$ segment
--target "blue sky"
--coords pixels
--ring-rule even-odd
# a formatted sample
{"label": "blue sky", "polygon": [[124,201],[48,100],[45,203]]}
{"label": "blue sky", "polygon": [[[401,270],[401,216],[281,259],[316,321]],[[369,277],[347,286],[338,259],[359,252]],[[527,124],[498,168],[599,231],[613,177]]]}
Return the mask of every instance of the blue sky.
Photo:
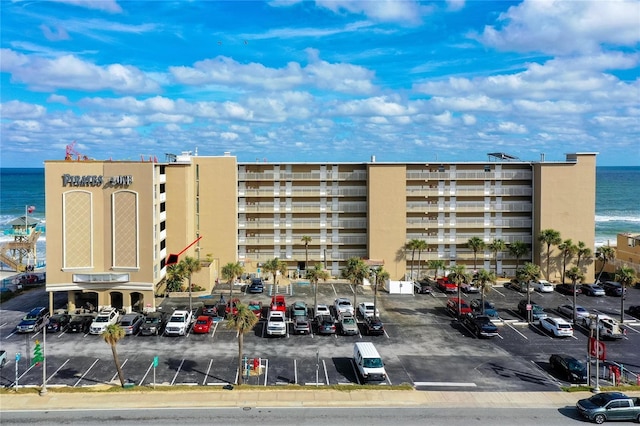
{"label": "blue sky", "polygon": [[221,155],[228,150],[241,161],[369,161],[373,154],[379,162],[486,161],[488,152],[504,152],[524,160],[563,161],[568,152],[599,152],[598,165],[640,165],[640,1],[475,1],[453,0],[445,2],[320,0],[316,1],[118,1],[112,0],[2,1],[0,39],[0,167],[41,167],[44,160],[64,159],[66,145],[76,141],[75,150],[94,159],[137,160],[154,156],[164,162],[165,154],[197,150],[199,155]]}

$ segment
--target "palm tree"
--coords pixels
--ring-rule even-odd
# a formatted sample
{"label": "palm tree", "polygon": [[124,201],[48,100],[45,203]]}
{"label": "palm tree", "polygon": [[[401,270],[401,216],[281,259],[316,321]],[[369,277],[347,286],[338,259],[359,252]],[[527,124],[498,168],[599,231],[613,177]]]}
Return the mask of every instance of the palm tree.
{"label": "palm tree", "polygon": [[477,253],[482,250],[486,247],[484,240],[476,236],[471,238],[467,241],[467,247],[473,251],[474,259],[474,271],[477,271]]}
{"label": "palm tree", "polygon": [[421,252],[422,252],[427,249],[428,246],[425,240],[418,240],[418,242],[416,245],[416,249],[418,253],[418,280],[420,279],[421,275],[420,276],[421,268]]}
{"label": "palm tree", "polygon": [[434,280],[436,280],[437,279],[438,271],[445,268],[445,262],[442,260],[437,259],[439,260],[429,260],[427,266],[428,269],[430,269],[434,270]]}
{"label": "palm tree", "polygon": [[469,278],[464,265],[457,265],[457,264],[449,267],[448,279],[453,282],[457,285],[458,307],[458,317],[460,317],[461,305],[461,284],[468,281]]}
{"label": "palm tree", "polygon": [[377,298],[378,286],[386,281],[389,277],[389,273],[381,266],[371,270],[374,276],[374,318],[378,317],[376,313],[377,311]]}
{"label": "palm tree", "polygon": [[314,316],[316,312],[317,302],[317,293],[318,283],[321,278],[325,282],[330,276],[328,272],[322,268],[321,264],[316,264],[314,268],[306,270],[306,279],[308,279],[313,286],[314,292]]}
{"label": "palm tree", "polygon": [[622,266],[616,270],[615,277],[616,281],[620,283],[622,287],[623,292],[620,298],[621,305],[620,306],[620,313],[621,323],[625,322],[624,321],[624,301],[625,297],[626,287],[631,285],[636,279],[636,274],[634,269],[630,267],[626,266]]}
{"label": "palm tree", "polygon": [[577,245],[577,261],[576,265],[579,269],[580,267],[580,262],[582,258],[587,259],[591,256],[592,252],[590,248],[586,247],[585,243],[583,241],[579,241]]}
{"label": "palm tree", "polygon": [[166,284],[166,288],[167,292],[181,291],[182,285],[184,278],[184,272],[182,268],[180,263],[175,264],[167,266]]}
{"label": "palm tree", "polygon": [[574,324],[576,323],[577,309],[577,297],[576,293],[577,287],[577,282],[584,280],[584,275],[579,268],[580,267],[575,266],[566,272],[566,276],[572,281],[573,287],[573,320]]}
{"label": "palm tree", "polygon": [[417,249],[417,246],[420,240],[416,239],[411,239],[410,241],[405,244],[405,249],[411,251],[411,257],[410,276],[410,280],[414,279],[413,273],[414,263],[415,253]]}
{"label": "palm tree", "polygon": [[527,244],[522,241],[514,241],[513,243],[509,244],[508,249],[509,254],[516,258],[516,271],[519,267],[519,260],[528,253],[529,249]]}
{"label": "palm tree", "polygon": [[600,282],[600,278],[607,263],[614,260],[616,255],[615,248],[608,245],[599,248],[598,253],[597,251],[596,256],[601,259],[602,265],[597,278],[596,282]]}
{"label": "palm tree", "polygon": [[227,317],[227,327],[237,331],[238,339],[238,385],[242,385],[243,381],[243,345],[244,335],[252,330],[259,320],[253,312],[247,305],[240,303],[236,304],[237,311],[234,313],[230,313]]}
{"label": "palm tree", "polygon": [[551,246],[560,244],[562,241],[560,234],[560,232],[553,229],[546,229],[542,230],[538,236],[539,241],[547,246],[546,255],[546,278],[550,280],[550,272],[549,268],[550,266],[550,262]]}
{"label": "palm tree", "polygon": [[201,270],[201,265],[199,260],[189,256],[187,256],[182,260],[180,261],[181,267],[185,274],[188,279],[189,293],[189,311],[193,313],[192,304],[192,274]]}
{"label": "palm tree", "polygon": [[369,268],[361,258],[353,257],[348,259],[345,267],[341,273],[343,278],[348,279],[354,287],[354,305],[357,309],[357,289],[358,285],[362,285],[364,278],[369,275]]}
{"label": "palm tree", "polygon": [[278,273],[279,271],[281,276],[285,276],[287,273],[287,263],[284,261],[280,260],[278,263]]}
{"label": "palm tree", "polygon": [[571,259],[577,252],[578,248],[573,243],[571,239],[567,239],[561,243],[558,247],[561,252],[563,262],[562,263],[562,272],[561,276],[563,285],[565,282],[565,277],[567,260],[571,261]]}
{"label": "palm tree", "polygon": [[114,361],[116,367],[120,382],[122,387],[124,387],[125,383],[124,377],[121,366],[119,360],[116,347],[118,341],[125,337],[125,330],[118,324],[111,324],[106,327],[104,332],[102,333],[102,337],[105,342],[110,345]]}
{"label": "palm tree", "polygon": [[485,295],[491,291],[492,284],[496,282],[497,277],[496,277],[495,273],[488,271],[484,269],[480,269],[475,275],[480,292],[481,298],[482,314],[486,313],[485,312]]}
{"label": "palm tree", "polygon": [[232,297],[233,283],[235,281],[236,277],[240,276],[244,273],[244,269],[239,262],[230,262],[222,267],[221,272],[222,277],[229,283],[230,288],[229,299]]}
{"label": "palm tree", "polygon": [[[522,280],[526,280],[527,284],[527,304],[531,304],[531,300],[530,285],[531,281],[535,280],[539,278],[541,274],[540,267],[530,262],[526,262],[520,270],[517,271],[517,278]],[[528,311],[527,316],[527,321],[531,323],[531,311]]]}
{"label": "palm tree", "polygon": [[[273,280],[274,286],[276,283],[276,277],[277,273],[280,269],[280,263],[279,259],[276,257],[274,258],[266,261],[263,265],[263,270],[268,273],[272,273],[273,275]],[[305,269],[307,269],[306,266],[305,264]]]}
{"label": "palm tree", "polygon": [[489,250],[493,253],[493,254],[495,265],[495,269],[494,271],[497,277],[498,274],[498,268],[497,257],[499,252],[502,252],[506,250],[506,244],[503,240],[499,239],[497,239],[488,245]]}
{"label": "palm tree", "polygon": [[305,271],[307,270],[308,266],[308,246],[311,241],[312,241],[312,237],[305,235],[303,235],[301,239],[302,242],[304,242],[305,248]]}

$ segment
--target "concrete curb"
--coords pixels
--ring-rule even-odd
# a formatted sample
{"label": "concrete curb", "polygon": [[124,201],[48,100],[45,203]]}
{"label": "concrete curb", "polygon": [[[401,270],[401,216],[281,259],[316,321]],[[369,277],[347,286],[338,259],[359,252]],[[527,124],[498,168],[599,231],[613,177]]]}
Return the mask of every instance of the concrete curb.
{"label": "concrete curb", "polygon": [[[350,391],[328,390],[240,390],[236,389],[230,391],[224,390],[186,391],[173,392],[133,391],[112,393],[102,392],[72,393],[58,393],[51,391],[42,397],[37,394],[0,394],[0,411],[6,411],[68,409],[77,409],[103,407],[138,408],[158,408],[255,407],[365,407],[369,406],[382,407],[459,407],[463,400],[465,407],[504,408],[555,408],[569,406],[573,407],[578,400],[593,395],[589,392],[482,392],[414,391],[356,390]],[[640,396],[640,392],[627,392],[632,396]]]}

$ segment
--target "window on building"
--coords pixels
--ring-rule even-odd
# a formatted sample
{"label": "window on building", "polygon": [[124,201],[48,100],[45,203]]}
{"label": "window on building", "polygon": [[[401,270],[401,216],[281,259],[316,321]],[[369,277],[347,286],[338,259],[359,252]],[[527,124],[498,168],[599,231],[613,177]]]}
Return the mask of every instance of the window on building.
{"label": "window on building", "polygon": [[166,203],[164,202],[163,201],[160,205],[160,211],[161,213],[166,211]]}
{"label": "window on building", "polygon": [[490,172],[491,170],[491,166],[487,165],[484,166],[484,171],[486,172]]}

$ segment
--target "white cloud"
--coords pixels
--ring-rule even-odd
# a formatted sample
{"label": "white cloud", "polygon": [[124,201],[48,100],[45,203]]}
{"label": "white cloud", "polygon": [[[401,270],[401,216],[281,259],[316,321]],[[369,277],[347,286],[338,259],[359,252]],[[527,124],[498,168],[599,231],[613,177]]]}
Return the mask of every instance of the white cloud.
{"label": "white cloud", "polygon": [[117,92],[142,93],[156,92],[160,89],[156,82],[150,79],[136,67],[117,64],[101,66],[90,63],[71,55],[67,55],[52,59],[25,55],[9,49],[0,49],[0,55],[2,59],[0,66],[1,71],[10,73],[12,82],[26,84],[34,90],[45,91],[52,91],[63,88],[85,90],[89,91],[110,90]]}
{"label": "white cloud", "polygon": [[17,120],[24,119],[32,119],[44,117],[46,112],[45,108],[39,105],[32,104],[15,100],[3,103],[0,103],[0,116],[4,119],[13,119]]}
{"label": "white cloud", "polygon": [[285,90],[297,87],[310,85],[319,88],[344,93],[366,94],[374,91],[374,87],[371,81],[374,77],[374,73],[362,67],[349,64],[332,64],[318,59],[317,50],[307,49],[310,63],[304,67],[292,61],[282,68],[270,68],[258,63],[242,64],[231,58],[222,56],[197,62],[191,67],[182,66],[169,68],[175,79],[180,83],[191,85],[213,84],[231,86],[242,85],[248,87],[263,88],[269,90]]}
{"label": "white cloud", "polygon": [[640,40],[639,22],[640,12],[640,2],[633,0],[587,1],[542,0],[526,0],[516,6],[510,7],[507,12],[501,14],[499,20],[502,25],[496,26],[486,26],[483,33],[477,39],[489,46],[508,51],[536,51],[554,54],[567,54],[579,52],[597,52],[603,43],[634,48]]}
{"label": "white cloud", "polygon": [[121,13],[122,9],[116,0],[53,0],[53,1],[72,5],[85,8],[103,11],[111,13]]}
{"label": "white cloud", "polygon": [[328,9],[336,13],[343,13],[344,11],[356,14],[362,14],[375,21],[383,22],[404,23],[413,25],[420,23],[424,14],[432,9],[429,7],[421,6],[420,2],[409,0],[378,0],[374,1],[364,0],[316,0],[317,5]]}

